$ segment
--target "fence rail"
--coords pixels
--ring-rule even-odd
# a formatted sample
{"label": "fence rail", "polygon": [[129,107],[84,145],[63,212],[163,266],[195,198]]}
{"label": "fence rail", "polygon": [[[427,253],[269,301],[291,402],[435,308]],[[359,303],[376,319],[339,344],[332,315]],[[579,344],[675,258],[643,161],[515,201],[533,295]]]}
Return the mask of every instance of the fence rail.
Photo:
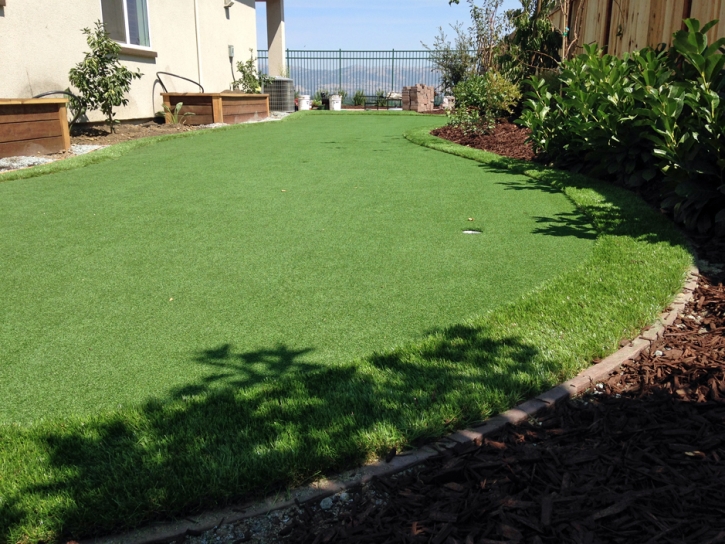
{"label": "fence rail", "polygon": [[[318,91],[346,91],[349,100],[356,91],[361,90],[367,95],[374,95],[377,91],[400,92],[403,87],[420,83],[432,86],[438,89],[440,85],[440,75],[431,58],[431,52],[427,50],[385,50],[371,51],[339,50],[288,50],[286,52],[286,66],[298,92],[311,95]],[[258,68],[260,72],[268,73],[268,50],[258,50]]]}

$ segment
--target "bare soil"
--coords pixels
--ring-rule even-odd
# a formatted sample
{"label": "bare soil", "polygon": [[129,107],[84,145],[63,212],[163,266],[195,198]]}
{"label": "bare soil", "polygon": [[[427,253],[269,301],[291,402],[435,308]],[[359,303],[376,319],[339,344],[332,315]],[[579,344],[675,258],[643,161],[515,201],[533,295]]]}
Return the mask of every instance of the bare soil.
{"label": "bare soil", "polygon": [[195,127],[182,124],[160,124],[153,121],[149,121],[141,124],[120,124],[115,127],[114,133],[111,133],[107,126],[86,126],[74,127],[71,136],[71,143],[79,145],[110,145],[140,138],[170,134],[195,130]]}

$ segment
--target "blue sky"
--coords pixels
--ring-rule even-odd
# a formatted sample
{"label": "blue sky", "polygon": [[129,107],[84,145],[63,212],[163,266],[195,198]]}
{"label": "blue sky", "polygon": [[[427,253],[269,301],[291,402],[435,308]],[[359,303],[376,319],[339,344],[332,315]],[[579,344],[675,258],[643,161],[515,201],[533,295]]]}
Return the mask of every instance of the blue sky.
{"label": "blue sky", "polygon": [[[285,0],[286,33],[287,47],[291,49],[362,49],[366,50],[387,49],[422,49],[421,41],[431,46],[441,25],[450,34],[448,25],[460,21],[469,26],[468,4],[462,0],[460,5],[448,5],[448,0],[365,0],[359,1]],[[264,2],[257,2],[258,47],[266,50],[266,11]],[[520,6],[519,0],[504,0],[504,10]]]}

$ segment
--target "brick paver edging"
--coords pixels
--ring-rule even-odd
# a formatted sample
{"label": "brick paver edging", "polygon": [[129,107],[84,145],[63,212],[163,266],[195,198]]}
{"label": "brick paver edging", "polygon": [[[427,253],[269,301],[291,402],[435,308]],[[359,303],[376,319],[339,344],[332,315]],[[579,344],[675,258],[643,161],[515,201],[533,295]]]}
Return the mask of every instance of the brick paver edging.
{"label": "brick paver edging", "polygon": [[402,453],[394,457],[390,462],[380,461],[340,474],[334,479],[318,481],[310,485],[293,491],[283,498],[276,496],[270,497],[263,501],[212,511],[178,521],[158,524],[137,529],[125,534],[86,540],[84,544],[160,544],[183,538],[187,534],[198,534],[226,523],[231,523],[291,506],[297,501],[302,502],[319,500],[344,490],[364,484],[377,476],[394,474],[422,463],[439,454],[442,450],[472,443],[481,444],[485,437],[492,434],[508,424],[517,424],[536,416],[565,400],[582,394],[607,377],[624,363],[635,358],[654,341],[661,337],[666,326],[671,325],[690,301],[697,284],[699,273],[697,268],[691,266],[684,288],[665,312],[661,314],[655,324],[625,346],[599,363],[586,369],[573,378],[536,397],[485,421],[481,426],[458,431],[434,443],[417,450]]}

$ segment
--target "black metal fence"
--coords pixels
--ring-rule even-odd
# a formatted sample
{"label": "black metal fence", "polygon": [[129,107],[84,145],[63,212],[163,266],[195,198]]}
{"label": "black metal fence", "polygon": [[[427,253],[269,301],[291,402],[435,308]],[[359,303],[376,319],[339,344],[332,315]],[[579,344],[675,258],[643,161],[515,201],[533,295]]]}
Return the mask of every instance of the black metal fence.
{"label": "black metal fence", "polygon": [[[286,57],[287,76],[293,79],[296,92],[313,95],[318,91],[335,92],[341,90],[346,92],[349,100],[355,92],[360,90],[367,95],[375,95],[378,91],[389,92],[401,92],[403,87],[421,83],[439,88],[440,82],[440,75],[431,59],[431,52],[427,50],[409,50],[405,51],[391,50],[365,51],[341,50],[286,50]],[[268,50],[258,50],[258,71],[268,74]]]}

